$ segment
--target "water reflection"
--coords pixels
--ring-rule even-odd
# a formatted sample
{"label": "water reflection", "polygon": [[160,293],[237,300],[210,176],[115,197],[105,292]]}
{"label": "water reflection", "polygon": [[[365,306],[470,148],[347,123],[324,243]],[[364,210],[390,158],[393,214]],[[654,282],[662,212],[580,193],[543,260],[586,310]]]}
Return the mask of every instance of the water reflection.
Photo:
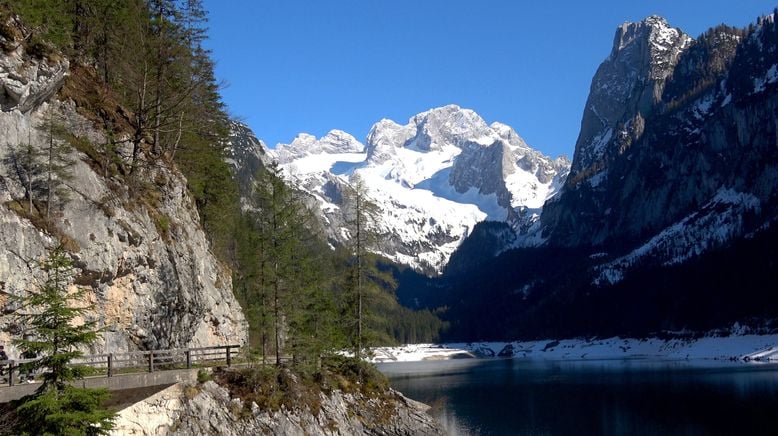
{"label": "water reflection", "polygon": [[413,398],[432,405],[431,413],[439,419],[451,434],[690,434],[774,434],[776,412],[778,408],[778,365],[747,365],[735,362],[618,360],[610,361],[548,361],[512,359],[471,360],[380,364],[379,368],[389,376],[393,386]]}

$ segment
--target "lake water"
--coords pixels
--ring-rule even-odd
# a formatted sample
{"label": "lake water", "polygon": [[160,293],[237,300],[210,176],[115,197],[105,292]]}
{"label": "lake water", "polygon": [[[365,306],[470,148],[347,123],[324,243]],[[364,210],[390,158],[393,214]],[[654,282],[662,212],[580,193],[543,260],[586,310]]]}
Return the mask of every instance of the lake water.
{"label": "lake water", "polygon": [[409,397],[431,405],[431,414],[439,420],[450,434],[501,435],[666,434],[700,435],[717,434],[740,435],[778,434],[778,365],[761,365],[712,361],[682,362],[634,360],[594,361],[547,361],[512,359],[465,359],[457,360],[379,364],[379,368],[390,378],[391,385]]}

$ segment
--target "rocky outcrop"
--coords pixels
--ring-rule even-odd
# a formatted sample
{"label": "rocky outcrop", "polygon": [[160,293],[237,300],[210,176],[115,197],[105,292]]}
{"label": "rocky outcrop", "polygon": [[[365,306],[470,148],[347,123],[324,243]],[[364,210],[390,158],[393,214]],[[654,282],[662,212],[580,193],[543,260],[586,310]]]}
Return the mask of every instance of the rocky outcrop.
{"label": "rocky outcrop", "polygon": [[[53,62],[27,56],[20,45],[13,53],[0,53],[0,89],[4,90],[0,115],[0,297],[3,315],[0,319],[0,342],[8,344],[11,337],[23,334],[12,315],[17,308],[10,296],[20,295],[41,284],[42,272],[37,266],[53,245],[63,242],[75,264],[73,285],[87,290],[95,309],[92,315],[104,330],[100,342],[90,351],[94,353],[244,343],[247,336],[247,326],[239,305],[232,294],[230,271],[219,263],[211,252],[195,206],[188,193],[186,181],[178,171],[165,165],[145,166],[137,173],[138,186],[131,193],[124,178],[97,170],[87,152],[107,143],[105,136],[77,111],[73,103],[61,102],[53,98],[68,70],[68,61]],[[35,204],[31,214],[27,201],[27,174],[20,170],[20,149],[30,143],[32,154],[39,153],[50,139],[38,128],[49,119],[56,119],[71,137],[68,159],[73,163],[67,179],[60,179],[61,189],[54,193],[50,224],[42,224],[40,200]],[[120,155],[129,156],[129,150],[120,150]],[[10,355],[17,355],[11,346]]]}
{"label": "rocky outcrop", "polygon": [[68,59],[60,59],[55,61],[47,59],[36,59],[26,56],[22,46],[17,44],[15,50],[0,56],[0,109],[7,111],[14,109],[26,113],[48,100],[58,91],[64,82],[69,66]]}
{"label": "rocky outcrop", "polygon": [[240,193],[242,198],[247,199],[251,196],[252,186],[258,171],[267,166],[270,162],[270,157],[267,152],[267,148],[263,141],[258,139],[250,128],[241,122],[233,121],[230,124],[230,142],[227,148],[228,155],[227,160],[231,167],[239,183]]}
{"label": "rocky outcrop", "polygon": [[661,17],[651,16],[640,22],[623,24],[616,31],[612,50],[608,58],[599,67],[592,81],[590,92],[584,111],[572,166],[570,183],[578,183],[583,179],[588,179],[603,171],[610,156],[619,154],[632,129],[640,131],[638,124],[650,114],[661,99],[666,79],[671,75],[682,51],[690,44],[691,38],[680,30],[672,27]]}
{"label": "rocky outcrop", "polygon": [[393,392],[395,400],[391,403],[336,391],[328,395],[320,394],[320,410],[315,414],[309,411],[281,409],[275,412],[262,411],[253,403],[247,407],[238,399],[230,397],[228,390],[210,381],[200,385],[175,385],[141,402],[121,411],[112,434],[121,435],[208,435],[212,434],[231,435],[256,435],[260,434],[293,435],[301,434],[312,435],[443,435],[441,428],[426,412],[429,407]]}

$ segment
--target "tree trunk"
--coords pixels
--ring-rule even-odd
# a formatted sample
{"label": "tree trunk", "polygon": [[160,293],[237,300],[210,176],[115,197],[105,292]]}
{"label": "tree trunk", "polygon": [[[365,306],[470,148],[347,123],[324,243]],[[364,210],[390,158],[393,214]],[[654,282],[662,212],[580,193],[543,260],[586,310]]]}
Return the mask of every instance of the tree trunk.
{"label": "tree trunk", "polygon": [[47,189],[46,212],[46,225],[47,231],[49,230],[50,220],[50,213],[52,197],[53,177],[53,157],[54,147],[53,116],[50,120],[49,131],[49,147],[48,152],[47,175]]}
{"label": "tree trunk", "polygon": [[154,104],[155,108],[153,132],[153,148],[152,152],[156,157],[161,153],[160,139],[161,117],[162,91],[162,86],[164,70],[164,50],[163,45],[164,33],[164,2],[160,1],[157,13],[158,26],[157,33],[157,50],[155,86],[155,100]]}
{"label": "tree trunk", "polygon": [[[274,315],[275,337],[275,343],[276,365],[280,365],[281,361],[280,356],[280,322],[279,318],[280,313],[279,308],[279,291],[278,278],[276,277],[274,284]],[[278,264],[276,261],[275,268],[277,271]]]}
{"label": "tree trunk", "polygon": [[361,240],[362,236],[361,221],[361,193],[356,193],[356,259],[357,263],[356,272],[357,303],[358,307],[357,319],[358,323],[357,340],[356,358],[361,359],[363,333],[362,326],[363,321],[362,316],[362,253]]}
{"label": "tree trunk", "polygon": [[143,138],[145,126],[145,118],[144,114],[145,108],[145,103],[148,73],[148,66],[145,61],[141,85],[138,91],[138,106],[136,109],[136,121],[135,132],[133,140],[133,147],[130,171],[130,175],[134,175],[136,170],[140,152],[141,144]]}

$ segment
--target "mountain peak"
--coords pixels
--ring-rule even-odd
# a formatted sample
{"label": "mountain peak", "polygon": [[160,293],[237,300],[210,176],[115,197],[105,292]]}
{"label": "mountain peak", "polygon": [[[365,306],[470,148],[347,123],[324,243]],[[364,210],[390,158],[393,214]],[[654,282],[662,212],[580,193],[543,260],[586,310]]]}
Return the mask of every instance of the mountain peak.
{"label": "mountain peak", "polygon": [[319,142],[328,146],[329,151],[337,153],[360,153],[364,152],[365,146],[353,136],[350,134],[341,130],[335,129],[329,132],[323,137],[321,138]]}
{"label": "mountain peak", "polygon": [[377,251],[389,258],[428,272],[439,272],[462,240],[470,233],[476,223],[486,219],[507,221],[520,231],[533,223],[545,200],[557,191],[569,169],[565,161],[555,161],[530,148],[511,127],[501,123],[488,124],[475,111],[455,105],[447,105],[416,114],[404,125],[384,118],[371,127],[364,145],[346,132],[334,129],[319,139],[309,134],[300,134],[289,144],[279,144],[274,152],[292,184],[310,194],[320,205],[328,237],[334,244],[348,241],[348,232],[343,232],[343,192],[353,174],[359,174],[368,184],[369,195],[380,206],[375,227],[382,236]]}
{"label": "mountain peak", "polygon": [[318,139],[313,135],[306,133],[300,133],[295,137],[291,143],[287,144],[282,143],[277,145],[275,151],[279,163],[283,164],[306,156],[318,154],[336,154],[363,153],[365,150],[365,146],[350,134],[341,130],[333,129],[324,136]]}
{"label": "mountain peak", "polygon": [[681,50],[693,39],[685,34],[681,29],[670,26],[666,19],[657,15],[651,15],[638,22],[625,22],[617,28],[614,39],[613,48],[609,59],[616,59],[622,52],[630,51],[632,46],[640,50],[647,43],[653,58],[657,52],[663,52]]}
{"label": "mountain peak", "polygon": [[600,65],[593,79],[582,122],[581,130],[576,145],[572,168],[572,182],[577,183],[600,173],[606,166],[609,155],[618,154],[620,141],[629,136],[631,131],[641,130],[641,123],[661,99],[666,80],[671,76],[681,55],[690,45],[693,39],[679,29],[670,26],[664,18],[652,15],[639,22],[626,22],[616,29],[611,55]]}

